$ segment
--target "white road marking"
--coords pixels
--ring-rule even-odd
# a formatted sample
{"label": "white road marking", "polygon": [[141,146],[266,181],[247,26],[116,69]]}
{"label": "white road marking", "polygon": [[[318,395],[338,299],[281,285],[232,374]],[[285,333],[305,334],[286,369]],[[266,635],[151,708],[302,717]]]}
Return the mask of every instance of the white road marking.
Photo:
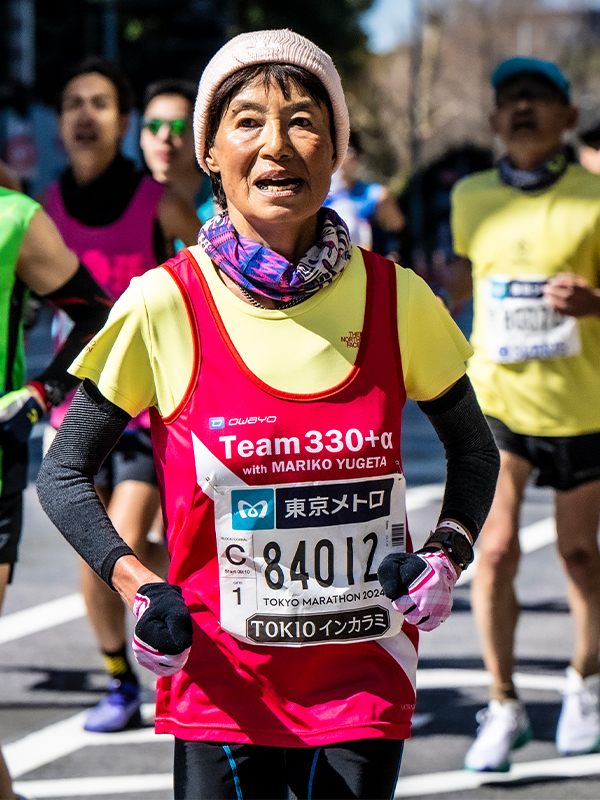
{"label": "white road marking", "polygon": [[[486,686],[490,684],[490,674],[483,670],[437,669],[417,669],[417,690],[434,689],[459,688]],[[514,677],[515,685],[519,688],[543,691],[555,691],[561,693],[567,677],[559,675],[546,675],[523,673],[515,673]]]}
{"label": "white road marking", "polygon": [[[11,774],[15,778],[68,755],[86,746],[95,746],[164,742],[170,742],[172,737],[165,735],[156,735],[152,727],[110,734],[91,733],[84,730],[83,725],[88,711],[84,711],[26,735],[21,739],[3,746],[3,753]],[[154,703],[142,704],[142,715],[144,719],[151,718],[154,712]],[[31,790],[33,797],[38,793]]]}
{"label": "white road marking", "polygon": [[[35,606],[0,618],[0,644],[15,640],[85,616],[85,607],[81,593],[74,593],[64,597]],[[545,546],[555,540],[556,536],[553,518],[546,518],[523,528],[520,533],[521,548],[525,554]],[[443,500],[444,484],[430,484],[409,489],[406,496],[406,505],[408,513],[424,508],[434,502]],[[474,564],[461,575],[457,585],[465,584],[471,581],[476,570],[477,560],[477,553]]]}
{"label": "white road marking", "polygon": [[[33,607],[0,617],[0,644],[15,640],[85,616],[85,607],[80,593],[74,593],[58,599],[46,602]],[[521,546],[524,553],[528,553],[545,546],[555,540],[556,536],[553,518],[548,518],[524,527],[520,533]],[[408,513],[424,508],[431,504],[442,500],[445,484],[429,484],[407,490],[406,505]],[[474,564],[459,578],[459,584],[469,582],[475,573],[477,555]]]}
{"label": "white road marking", "polygon": [[532,552],[556,541],[556,529],[554,517],[550,517],[538,521],[522,528],[519,534],[519,538],[521,549],[524,554]]}
{"label": "white road marking", "polygon": [[[600,774],[600,754],[566,758],[559,758],[514,764],[509,773],[475,773],[461,770],[403,777],[399,778],[395,792],[395,798],[427,795],[469,790],[496,784],[508,784],[526,779],[551,777],[558,778],[581,777]],[[109,795],[170,790],[172,786],[172,774],[157,774],[23,781],[15,781],[15,791],[42,798],[59,798],[64,797]]]}
{"label": "white road marking", "polygon": [[34,633],[83,617],[86,612],[82,596],[79,592],[68,595],[27,609],[10,614],[0,618],[0,644],[15,640]]}
{"label": "white road marking", "polygon": [[509,773],[476,773],[463,770],[399,777],[395,792],[395,798],[427,795],[470,790],[496,784],[508,784],[525,779],[553,777],[564,778],[580,777],[600,774],[600,754],[589,755],[536,761],[513,764]]}
{"label": "white road marking", "polygon": [[4,757],[12,777],[17,777],[30,771],[61,758],[73,752],[82,746],[79,741],[83,734],[83,723],[87,712],[81,712],[73,716],[26,735],[21,739],[3,746]]}
{"label": "white road marking", "polygon": [[[451,792],[472,790],[484,786],[491,786],[495,784],[508,784],[526,779],[561,778],[569,778],[600,774],[600,754],[592,754],[578,757],[558,758],[513,764],[509,773],[476,773],[460,770],[403,777],[398,778],[394,798],[430,795]],[[14,787],[16,792],[41,798],[60,798],[64,797],[109,795],[170,790],[172,786],[172,774],[135,775],[23,781],[16,781]]]}
{"label": "white road marking", "polygon": [[28,797],[43,798],[62,798],[80,796],[98,796],[103,795],[112,797],[116,795],[173,790],[173,777],[171,773],[165,774],[152,774],[90,777],[82,778],[18,781],[14,782],[14,790]]}
{"label": "white road marking", "polygon": [[[526,526],[520,529],[519,537],[522,553],[527,554],[532,552],[556,541],[556,531],[555,522],[553,517],[549,517]],[[473,564],[460,575],[457,585],[464,585],[471,582],[476,572],[478,560],[477,546],[475,546],[475,558]]]}
{"label": "white road marking", "polygon": [[433,503],[441,503],[444,494],[445,484],[428,484],[421,486],[407,489],[405,502],[406,504],[406,509],[408,513],[424,508]]}
{"label": "white road marking", "polygon": [[435,715],[431,713],[415,713],[412,718],[411,729],[413,732],[418,729],[424,727],[428,724],[434,719]]}
{"label": "white road marking", "polygon": [[[164,735],[157,736],[151,727],[111,734],[97,734],[83,731],[83,723],[87,712],[84,711],[27,735],[21,739],[4,746],[3,752],[11,773],[15,778],[68,755],[82,748],[89,746],[120,745],[171,741],[171,737]],[[417,671],[417,686],[419,690],[484,686],[489,684],[489,676],[484,670],[430,669]],[[566,679],[561,676],[516,673],[515,682],[518,687],[536,690],[551,690],[560,692]],[[154,710],[152,702],[142,706],[142,714],[145,719],[150,718]],[[422,719],[420,724],[426,724],[429,720]],[[30,793],[34,796],[38,793],[32,789]]]}

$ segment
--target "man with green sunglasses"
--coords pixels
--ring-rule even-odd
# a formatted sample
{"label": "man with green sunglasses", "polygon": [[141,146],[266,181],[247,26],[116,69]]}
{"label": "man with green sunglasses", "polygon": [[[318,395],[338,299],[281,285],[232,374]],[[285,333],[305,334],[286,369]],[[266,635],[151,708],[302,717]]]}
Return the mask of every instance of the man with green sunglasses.
{"label": "man with green sunglasses", "polygon": [[191,124],[189,120],[184,118],[174,119],[167,119],[154,118],[150,119],[144,119],[142,123],[142,129],[148,130],[153,136],[157,136],[164,126],[167,126],[168,136],[172,137],[180,138],[191,128]]}
{"label": "man with green sunglasses", "polygon": [[140,144],[145,161],[154,178],[160,183],[167,184],[194,205],[202,224],[217,212],[209,179],[199,168],[195,156],[192,126],[192,116],[197,90],[196,83],[180,79],[165,79],[149,85],[145,91],[144,106]]}

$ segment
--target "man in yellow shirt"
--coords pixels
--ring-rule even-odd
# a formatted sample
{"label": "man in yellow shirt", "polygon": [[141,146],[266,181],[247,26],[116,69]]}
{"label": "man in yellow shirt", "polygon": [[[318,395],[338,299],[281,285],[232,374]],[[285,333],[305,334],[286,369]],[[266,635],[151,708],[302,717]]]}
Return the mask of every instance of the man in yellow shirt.
{"label": "man in yellow shirt", "polygon": [[592,124],[578,131],[578,145],[577,156],[580,164],[594,174],[600,174],[600,120],[595,120]]}
{"label": "man in yellow shirt", "polygon": [[528,742],[532,735],[527,715],[513,684],[514,638],[519,612],[514,586],[520,555],[518,535],[520,510],[526,484],[533,474],[538,485],[554,487],[559,554],[567,576],[569,602],[575,625],[575,650],[567,675],[566,692],[555,739],[560,753],[590,752],[600,745],[599,695],[600,691],[600,554],[597,542],[600,498],[600,292],[600,178],[567,161],[561,137],[577,123],[577,111],[571,103],[568,80],[553,63],[527,58],[511,58],[498,65],[491,78],[496,97],[490,125],[505,145],[506,154],[495,168],[461,180],[453,192],[452,219],[455,250],[472,269],[475,314],[469,374],[501,453],[501,469],[494,502],[479,539],[480,563],[473,584],[473,609],[480,634],[485,664],[492,677],[491,702],[480,718],[479,732],[465,759],[466,768],[478,771],[508,771],[510,751]]}

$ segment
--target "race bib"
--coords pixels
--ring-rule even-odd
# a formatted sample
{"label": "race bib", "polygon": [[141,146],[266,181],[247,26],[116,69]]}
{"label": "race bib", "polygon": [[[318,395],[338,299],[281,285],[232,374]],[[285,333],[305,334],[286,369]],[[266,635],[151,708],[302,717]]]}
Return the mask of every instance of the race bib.
{"label": "race bib", "polygon": [[514,363],[532,359],[545,359],[572,356],[580,353],[581,345],[578,325],[576,318],[560,315],[544,300],[543,293],[545,278],[514,279],[500,276],[495,276],[486,282],[484,298],[486,317],[486,334],[488,353],[491,360],[497,363]]}
{"label": "race bib", "polygon": [[285,646],[361,641],[396,635],[404,620],[384,595],[377,577],[378,566],[387,553],[404,551],[406,539],[405,512],[405,481],[402,475],[395,474],[390,476],[304,484],[263,486],[258,488],[215,487],[215,520],[219,570],[221,627],[241,640],[254,644]]}

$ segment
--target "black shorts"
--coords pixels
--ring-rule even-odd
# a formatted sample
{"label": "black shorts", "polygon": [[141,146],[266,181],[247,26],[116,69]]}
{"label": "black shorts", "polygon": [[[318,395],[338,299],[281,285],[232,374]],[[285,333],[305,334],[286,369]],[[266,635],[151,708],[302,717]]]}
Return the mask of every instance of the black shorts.
{"label": "black shorts", "polygon": [[498,448],[521,457],[528,461],[536,469],[535,486],[548,486],[561,491],[566,491],[596,480],[600,480],[600,433],[595,433],[569,437],[550,437],[532,436],[515,433],[496,417],[485,416],[491,429]]}
{"label": "black shorts", "polygon": [[98,486],[114,489],[119,483],[129,480],[138,481],[154,486],[158,485],[150,432],[147,428],[140,428],[130,432],[126,431],[121,437],[103,464],[97,476],[95,481]]}
{"label": "black shorts", "polygon": [[[22,493],[27,484],[28,446],[24,446],[6,453],[0,448],[0,564],[9,564],[13,567],[18,559],[18,551],[22,528],[23,508],[23,500]],[[9,581],[12,577],[12,568]]]}
{"label": "black shorts", "polygon": [[272,747],[243,744],[228,744],[180,740],[176,738],[174,752],[174,800],[233,800],[303,798],[318,800],[337,800],[341,798],[364,798],[370,800],[387,800],[393,797],[401,762],[404,742],[400,740],[378,739],[359,740],[317,747],[296,748]]}
{"label": "black shorts", "polygon": [[12,568],[18,559],[18,551],[22,528],[23,504],[23,497],[21,491],[19,493],[5,497],[0,497],[0,564],[10,564],[11,568],[8,583],[10,583],[12,578]]}

